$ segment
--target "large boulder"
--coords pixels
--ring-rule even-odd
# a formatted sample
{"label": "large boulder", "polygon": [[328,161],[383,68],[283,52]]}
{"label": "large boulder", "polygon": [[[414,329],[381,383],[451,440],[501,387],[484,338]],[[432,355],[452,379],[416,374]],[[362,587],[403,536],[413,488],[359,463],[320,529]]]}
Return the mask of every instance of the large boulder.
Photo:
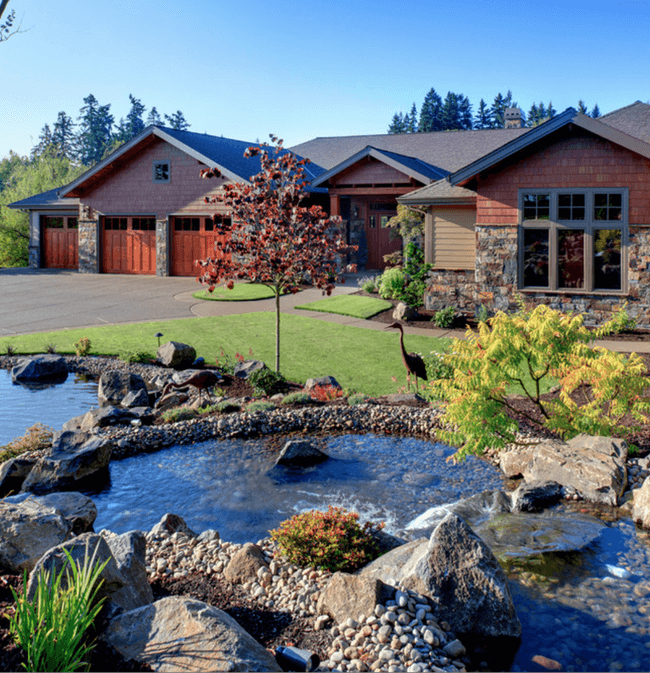
{"label": "large boulder", "polygon": [[378,579],[370,577],[339,572],[335,572],[318,598],[317,609],[319,614],[327,614],[340,624],[351,618],[357,621],[364,619],[374,614],[376,605],[392,597],[393,590]]}
{"label": "large boulder", "polygon": [[268,570],[268,566],[261,549],[258,545],[251,543],[246,543],[232,558],[226,567],[224,572],[224,576],[230,583],[239,583],[243,584],[258,577],[259,569],[264,569]]}
{"label": "large boulder", "polygon": [[12,382],[28,385],[35,385],[52,382],[57,383],[65,381],[68,374],[67,366],[65,360],[62,356],[53,354],[47,354],[23,359],[17,365],[12,368],[11,373]]}
{"label": "large boulder", "polygon": [[166,597],[150,605],[126,612],[112,619],[101,637],[125,657],[148,664],[154,670],[162,673],[181,671],[281,671],[273,656],[226,613],[203,602],[184,597]]}
{"label": "large boulder", "polygon": [[394,320],[403,321],[409,321],[414,319],[418,315],[418,311],[404,302],[399,302],[393,311],[392,316]]}
{"label": "large boulder", "polygon": [[12,573],[30,572],[44,553],[66,540],[70,533],[72,526],[57,510],[33,499],[28,499],[24,502],[14,503],[0,501],[0,571]]}
{"label": "large boulder", "polygon": [[141,531],[131,531],[120,535],[110,536],[105,539],[117,564],[118,569],[126,582],[125,586],[112,595],[111,602],[120,607],[126,612],[152,603],[154,599],[152,590],[148,580],[146,568],[146,537]]}
{"label": "large boulder", "polygon": [[38,493],[45,493],[58,490],[75,490],[76,488],[105,480],[113,448],[112,440],[79,432],[75,433],[68,431],[55,434],[51,453],[39,459],[23,483],[23,491]]}
{"label": "large boulder", "polygon": [[93,409],[87,412],[83,417],[80,424],[80,431],[87,432],[95,428],[107,427],[125,425],[129,425],[132,420],[136,420],[138,416],[130,410],[110,405],[106,405],[97,409]]}
{"label": "large boulder", "polygon": [[196,351],[191,345],[173,341],[169,341],[158,348],[156,358],[159,363],[169,368],[178,369],[185,369],[192,366],[196,358]]}
{"label": "large boulder", "polygon": [[555,482],[578,493],[583,498],[590,501],[616,506],[627,484],[626,464],[628,448],[624,440],[611,438],[590,436],[582,434],[575,437],[567,443],[556,441],[549,441],[537,446],[523,472],[525,482]]}
{"label": "large boulder", "polygon": [[428,542],[416,541],[387,553],[359,572],[362,576],[375,577],[389,584],[401,583],[402,587],[414,590],[430,599],[434,607],[434,618],[447,621],[454,632],[482,636],[497,636],[520,637],[521,627],[510,595],[505,574],[489,547],[479,538],[459,516],[450,512],[434,530]]}
{"label": "large boulder", "polygon": [[4,502],[16,504],[30,500],[55,510],[62,515],[71,527],[71,535],[78,535],[88,532],[93,532],[93,525],[97,515],[97,508],[92,499],[87,496],[77,492],[56,492],[41,496],[36,496],[29,493],[22,493],[5,498]]}
{"label": "large boulder", "polygon": [[17,456],[6,461],[0,465],[0,497],[4,497],[12,493],[18,493],[21,489],[24,481],[38,460],[38,456],[27,457],[21,456]]}
{"label": "large boulder", "polygon": [[251,374],[258,371],[262,371],[267,368],[264,362],[257,360],[250,360],[246,361],[240,362],[234,366],[234,376],[245,380],[249,378]]}
{"label": "large boulder", "polygon": [[330,386],[340,391],[341,387],[337,380],[332,376],[323,376],[319,377],[308,378],[304,386],[304,391],[309,392],[317,387],[323,387]]}
{"label": "large boulder", "polygon": [[511,493],[512,509],[513,512],[539,512],[556,504],[563,497],[563,490],[560,484],[550,481],[544,482],[522,483],[515,491]]}
{"label": "large boulder", "polygon": [[197,536],[195,532],[191,530],[182,517],[179,516],[172,513],[166,513],[157,524],[152,527],[151,532],[152,536],[164,536],[168,534],[172,534],[178,532],[190,537],[195,537]]}
{"label": "large boulder", "polygon": [[644,480],[641,488],[633,490],[633,509],[632,514],[634,521],[647,528],[650,528],[650,476]]}
{"label": "large boulder", "polygon": [[126,372],[114,372],[106,372],[101,375],[98,388],[98,398],[100,406],[111,405],[121,405],[124,399],[131,393],[137,393],[142,390],[147,396],[147,404],[148,402],[148,392],[146,384],[142,378],[138,374]]}
{"label": "large boulder", "polygon": [[328,456],[315,446],[312,440],[301,439],[288,441],[284,446],[276,461],[276,465],[292,467],[308,467],[318,464],[327,460]]}

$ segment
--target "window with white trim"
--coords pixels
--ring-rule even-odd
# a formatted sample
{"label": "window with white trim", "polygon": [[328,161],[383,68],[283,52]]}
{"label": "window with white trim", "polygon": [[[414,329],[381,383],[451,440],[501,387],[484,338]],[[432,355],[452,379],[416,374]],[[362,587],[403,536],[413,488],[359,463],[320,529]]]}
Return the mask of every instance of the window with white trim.
{"label": "window with white trim", "polygon": [[157,161],[159,160],[153,162],[153,183],[170,183],[170,165],[169,161]]}
{"label": "window with white trim", "polygon": [[519,189],[520,233],[519,257],[520,267],[520,287],[557,291],[618,292],[623,291],[626,278],[624,261],[627,239],[628,194],[626,189],[603,188],[599,189]]}

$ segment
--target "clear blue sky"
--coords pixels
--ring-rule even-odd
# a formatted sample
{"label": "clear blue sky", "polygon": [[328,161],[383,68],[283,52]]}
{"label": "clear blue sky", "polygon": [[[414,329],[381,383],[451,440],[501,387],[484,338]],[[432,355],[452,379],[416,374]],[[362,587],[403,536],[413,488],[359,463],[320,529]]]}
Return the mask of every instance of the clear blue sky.
{"label": "clear blue sky", "polygon": [[281,136],[287,147],[318,136],[385,133],[395,111],[408,111],[414,101],[419,107],[431,86],[443,97],[450,90],[468,96],[475,110],[482,97],[490,104],[496,94],[511,89],[515,99],[526,112],[533,102],[551,100],[558,112],[584,99],[590,109],[597,102],[603,114],[638,100],[650,100],[650,1],[616,0],[517,2],[439,0],[401,2],[378,0],[188,0],[173,3],[165,0],[10,0],[27,31],[0,44],[0,159],[11,150],[28,154],[45,122],[52,125],[61,109],[76,119],[84,97],[91,93],[119,119],[128,113],[130,93],[163,114],[182,109],[193,130],[249,141],[266,140],[270,132]]}

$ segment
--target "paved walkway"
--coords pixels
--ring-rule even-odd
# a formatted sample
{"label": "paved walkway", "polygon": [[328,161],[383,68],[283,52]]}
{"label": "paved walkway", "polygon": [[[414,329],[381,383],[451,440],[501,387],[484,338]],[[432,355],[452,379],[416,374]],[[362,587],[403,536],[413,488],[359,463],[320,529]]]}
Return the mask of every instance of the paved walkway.
{"label": "paved walkway", "polygon": [[[200,289],[194,278],[106,274],[85,274],[69,271],[19,268],[0,270],[0,336],[104,325],[184,318],[242,314],[251,312],[276,310],[274,299],[245,302],[204,301],[193,297],[193,293]],[[332,314],[295,309],[298,305],[323,299],[323,293],[315,288],[281,298],[282,311],[334,323],[369,329],[382,330],[387,326],[381,323]],[[650,353],[650,341],[634,342],[602,341],[597,343],[613,351]],[[443,330],[405,326],[405,333],[441,337],[462,337],[465,330]],[[332,295],[349,294],[358,290],[357,280],[362,274],[346,276],[346,284],[336,286]]]}

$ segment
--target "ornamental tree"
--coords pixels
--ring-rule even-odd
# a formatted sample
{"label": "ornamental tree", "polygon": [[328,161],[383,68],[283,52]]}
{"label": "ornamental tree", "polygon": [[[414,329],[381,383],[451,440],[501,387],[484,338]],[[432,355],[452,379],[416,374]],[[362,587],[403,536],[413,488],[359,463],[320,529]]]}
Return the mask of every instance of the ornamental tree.
{"label": "ornamental tree", "polygon": [[[329,295],[337,282],[345,282],[339,273],[339,256],[355,249],[344,242],[339,229],[340,217],[329,217],[318,204],[308,207],[301,205],[306,197],[307,181],[305,167],[309,162],[283,149],[283,141],[271,135],[272,146],[267,143],[247,148],[244,157],[260,156],[261,171],[247,182],[225,182],[218,196],[206,197],[206,203],[224,204],[227,217],[214,217],[214,231],[226,240],[211,258],[196,261],[202,269],[197,279],[211,292],[222,281],[232,289],[234,279],[243,279],[265,285],[274,291],[276,314],[276,345],[275,370],[280,371],[280,298],[282,294],[299,292],[302,283],[307,282]],[[200,171],[203,178],[223,177],[217,167]]]}

